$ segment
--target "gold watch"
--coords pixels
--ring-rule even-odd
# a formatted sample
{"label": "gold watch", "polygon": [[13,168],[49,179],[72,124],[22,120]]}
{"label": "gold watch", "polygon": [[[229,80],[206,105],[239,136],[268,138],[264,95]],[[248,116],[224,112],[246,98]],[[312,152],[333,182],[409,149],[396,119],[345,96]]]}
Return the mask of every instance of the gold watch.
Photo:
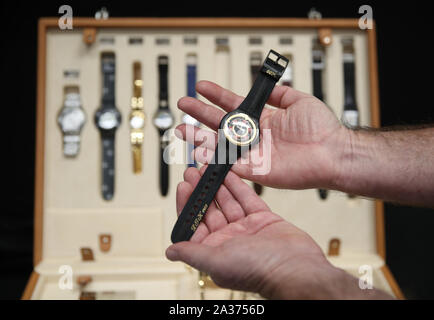
{"label": "gold watch", "polygon": [[133,163],[133,172],[137,174],[142,172],[142,148],[144,137],[144,128],[146,116],[144,112],[144,107],[142,93],[142,86],[143,82],[141,74],[141,66],[140,62],[133,62],[133,96],[131,100],[131,104],[130,123],[130,140],[132,149]]}

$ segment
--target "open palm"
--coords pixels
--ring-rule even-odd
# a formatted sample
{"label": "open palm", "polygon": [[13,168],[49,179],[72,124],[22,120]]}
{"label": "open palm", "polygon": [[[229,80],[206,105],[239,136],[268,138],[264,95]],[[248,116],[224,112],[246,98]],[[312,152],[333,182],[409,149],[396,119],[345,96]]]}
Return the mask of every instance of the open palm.
{"label": "open palm", "polygon": [[[252,161],[245,163],[237,162],[232,169],[239,176],[267,186],[282,188],[301,189],[319,187],[331,188],[338,171],[335,160],[346,146],[347,132],[330,109],[322,102],[314,97],[285,86],[276,86],[269,99],[268,103],[276,108],[265,108],[260,118],[261,142],[250,153],[250,158],[254,160],[261,156],[262,162]],[[225,114],[237,108],[244,98],[233,93],[211,82],[201,80],[196,87],[198,92],[210,101],[225,111],[193,98],[186,97],[179,100],[178,107],[198,120],[213,130],[217,130],[220,122]],[[217,138],[216,133],[183,124],[177,127],[183,139],[198,146],[195,150],[195,157],[197,161],[204,163],[209,161],[213,155]],[[272,139],[264,139],[264,134],[267,130]]]}
{"label": "open palm", "polygon": [[[217,284],[226,288],[257,292],[268,298],[281,298],[280,282],[284,279],[286,284],[290,283],[295,287],[306,288],[305,284],[310,282],[313,276],[320,277],[323,272],[332,268],[319,247],[307,234],[272,212],[262,199],[256,195],[253,189],[244,182],[233,172],[229,172],[216,195],[215,200],[210,206],[204,218],[190,241],[180,242],[169,247],[165,253],[170,260],[181,260],[201,271],[208,273]],[[177,194],[177,211],[179,215],[206,167],[205,165],[200,171],[195,168],[188,168],[184,174],[184,181],[178,185]],[[300,298],[301,289],[296,292]]]}

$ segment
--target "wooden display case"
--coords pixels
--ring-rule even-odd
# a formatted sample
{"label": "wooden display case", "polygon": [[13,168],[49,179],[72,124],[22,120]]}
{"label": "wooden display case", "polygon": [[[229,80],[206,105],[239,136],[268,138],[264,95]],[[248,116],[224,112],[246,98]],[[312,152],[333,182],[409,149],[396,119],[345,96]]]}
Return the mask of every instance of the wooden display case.
{"label": "wooden display case", "polygon": [[[169,55],[169,104],[178,125],[182,115],[176,107],[177,100],[186,94],[185,55],[193,50],[198,56],[198,79],[218,80],[214,64],[216,37],[228,37],[232,70],[228,87],[238,94],[245,95],[251,86],[247,59],[251,50],[267,53],[269,49],[292,54],[294,66],[294,88],[312,93],[311,68],[311,44],[314,37],[330,36],[332,41],[326,48],[326,69],[334,71],[325,73],[325,88],[328,103],[339,117],[342,112],[343,98],[342,53],[340,38],[350,36],[354,39],[356,72],[356,92],[362,125],[380,127],[376,40],[375,29],[359,30],[357,19],[333,19],[231,18],[111,18],[104,20],[89,18],[73,18],[73,30],[59,30],[57,18],[44,18],[39,21],[38,34],[37,113],[34,242],[34,269],[23,295],[22,299],[78,299],[82,288],[77,283],[89,277],[93,280],[84,286],[92,291],[131,291],[136,299],[197,299],[201,297],[197,272],[182,264],[169,262],[164,256],[164,250],[170,243],[170,232],[175,220],[175,186],[181,180],[185,165],[171,165],[170,189],[167,197],[160,196],[158,186],[158,135],[150,120],[158,105],[157,55],[163,53]],[[315,190],[294,191],[265,188],[262,197],[274,211],[309,233],[327,254],[332,239],[340,239],[339,254],[329,257],[331,262],[357,276],[361,265],[372,265],[374,285],[399,298],[404,297],[385,263],[385,247],[383,203],[360,198],[350,199],[343,193],[332,191],[327,201],[320,201]],[[99,194],[99,133],[92,120],[94,112],[100,104],[100,54],[106,50],[116,53],[116,104],[124,118],[116,138],[117,194],[111,202],[104,201]],[[69,84],[79,85],[87,122],[82,133],[82,144],[79,156],[73,160],[62,157],[61,135],[56,118],[62,104],[64,86]],[[145,128],[145,153],[143,175],[132,174],[128,119],[130,110],[132,61],[142,61],[144,76],[143,96],[147,120]],[[58,282],[64,274],[58,270],[65,265],[73,269],[73,289],[61,289]],[[231,295],[227,289],[207,289],[206,298],[256,298],[237,293]],[[100,250],[100,235],[111,235],[111,247],[109,251]],[[78,79],[69,80],[62,76],[65,69],[77,69],[80,75]],[[94,257],[93,261],[84,261],[80,249],[92,248]],[[196,45],[187,45],[182,41],[186,36],[198,38]],[[131,46],[128,40],[132,37],[143,38],[142,44]],[[169,38],[169,44],[157,45],[156,38]],[[249,44],[249,37],[260,37],[261,44]],[[285,42],[279,41],[282,37],[292,39]],[[114,41],[101,41],[108,38]]]}

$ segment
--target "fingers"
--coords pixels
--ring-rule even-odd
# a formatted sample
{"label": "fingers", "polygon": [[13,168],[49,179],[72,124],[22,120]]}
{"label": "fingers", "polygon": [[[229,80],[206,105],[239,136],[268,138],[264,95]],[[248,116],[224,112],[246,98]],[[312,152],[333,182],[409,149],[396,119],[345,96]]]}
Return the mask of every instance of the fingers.
{"label": "fingers", "polygon": [[229,90],[223,88],[215,83],[208,81],[199,81],[196,85],[196,89],[198,93],[199,93],[212,103],[216,104],[226,111],[229,112],[237,108],[241,103],[244,99],[244,97],[235,94]]}
{"label": "fingers", "polygon": [[183,181],[179,183],[177,187],[176,198],[176,207],[177,215],[179,216],[187,201],[193,191],[193,187],[188,183]]}
{"label": "fingers", "polygon": [[178,138],[182,139],[191,144],[214,150],[217,144],[218,139],[216,133],[205,129],[202,129],[192,125],[181,124],[176,127],[175,133]]}
{"label": "fingers", "polygon": [[211,106],[197,99],[189,97],[182,97],[178,102],[178,108],[190,115],[205,125],[214,130],[217,130],[221,120],[225,114],[223,111],[213,106]]}
{"label": "fingers", "polygon": [[303,98],[312,97],[311,95],[296,90],[291,87],[277,85],[274,89],[267,102],[270,105],[276,107],[285,109],[289,107],[294,103],[299,100]]}
{"label": "fingers", "polygon": [[[245,213],[243,209],[237,200],[236,200],[223,183],[216,194],[215,199],[219,205],[222,210],[221,210],[224,215],[229,223],[233,222],[245,217]],[[203,166],[200,170],[200,173],[202,176],[208,166]]]}
{"label": "fingers", "polygon": [[[217,105],[226,111],[229,112],[237,108],[244,99],[244,97],[237,95],[229,90],[225,89],[214,83],[209,81],[201,81],[197,83],[196,88],[197,92],[199,93],[212,103]],[[296,90],[287,86],[276,86],[271,94],[267,103],[278,108],[286,108],[301,98],[310,97],[310,95]]]}
{"label": "fingers", "polygon": [[184,241],[170,246],[166,251],[166,256],[169,260],[174,261],[181,261],[186,263],[194,268],[207,273],[210,273],[212,266],[216,264],[216,249],[210,246],[202,244],[189,241]]}
{"label": "fingers", "polygon": [[[247,215],[258,212],[265,211],[269,211],[270,209],[267,205],[256,193],[253,188],[246,184],[238,175],[231,171],[230,170],[224,181],[224,185],[228,193],[224,191],[220,193],[221,187],[217,193],[216,199],[219,205],[225,203],[225,200],[230,202],[224,205],[229,206],[228,211],[222,210],[224,215],[226,216],[227,221],[235,221],[239,219],[240,212],[238,211],[233,215],[232,210],[236,208],[234,202],[238,203],[243,211],[243,215]],[[201,175],[206,170],[206,165],[200,169]],[[230,193],[231,197],[228,197]]]}
{"label": "fingers", "polygon": [[229,191],[239,203],[244,211],[246,215],[262,211],[269,211],[270,209],[266,204],[256,193],[253,188],[252,188],[243,181],[241,179],[238,175],[233,172],[229,171],[229,172],[224,181],[225,185]]}

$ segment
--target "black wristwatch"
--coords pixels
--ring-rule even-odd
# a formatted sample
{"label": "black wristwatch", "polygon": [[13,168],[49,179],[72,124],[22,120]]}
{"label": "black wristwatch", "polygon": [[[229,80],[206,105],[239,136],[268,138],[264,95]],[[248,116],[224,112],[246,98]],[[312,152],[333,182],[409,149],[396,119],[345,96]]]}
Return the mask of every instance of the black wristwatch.
{"label": "black wristwatch", "polygon": [[[312,55],[312,68],[313,90],[313,95],[320,100],[324,100],[323,87],[322,81],[323,75],[323,71],[325,67],[324,49],[317,38],[313,40]],[[325,200],[328,195],[328,190],[324,189],[318,189],[320,199]]]}
{"label": "black wristwatch", "polygon": [[189,240],[196,230],[205,215],[219,188],[233,164],[241,155],[259,142],[259,121],[263,108],[271,93],[276,83],[282,75],[289,61],[283,56],[272,50],[270,50],[254,83],[252,88],[244,100],[237,109],[226,114],[221,121],[219,128],[218,142],[213,159],[209,164],[178,218],[171,235],[171,239],[173,243]]}
{"label": "black wristwatch", "polygon": [[105,200],[111,200],[114,195],[115,160],[115,133],[121,122],[121,115],[115,105],[115,55],[112,53],[103,53],[101,57],[102,67],[103,88],[102,97],[102,104],[95,114],[95,123],[100,132],[102,144],[102,195]]}
{"label": "black wristwatch", "polygon": [[[261,70],[262,56],[261,52],[252,52],[250,56],[250,70],[252,86],[256,78],[260,71]],[[257,183],[253,183],[255,192],[259,195],[261,195],[263,190],[263,186]]]}
{"label": "black wristwatch", "polygon": [[174,118],[170,110],[168,102],[168,56],[163,55],[158,57],[159,83],[159,106],[153,118],[153,122],[159,133],[160,139],[160,191],[163,196],[167,196],[169,185],[169,168],[168,163],[164,159],[164,151],[168,144],[168,140],[165,135],[167,130],[173,126]]}
{"label": "black wristwatch", "polygon": [[353,128],[359,126],[359,114],[357,105],[356,101],[355,82],[355,68],[353,40],[352,38],[343,38],[342,41],[343,48],[344,88],[344,104],[342,116],[342,123],[349,128]]}

